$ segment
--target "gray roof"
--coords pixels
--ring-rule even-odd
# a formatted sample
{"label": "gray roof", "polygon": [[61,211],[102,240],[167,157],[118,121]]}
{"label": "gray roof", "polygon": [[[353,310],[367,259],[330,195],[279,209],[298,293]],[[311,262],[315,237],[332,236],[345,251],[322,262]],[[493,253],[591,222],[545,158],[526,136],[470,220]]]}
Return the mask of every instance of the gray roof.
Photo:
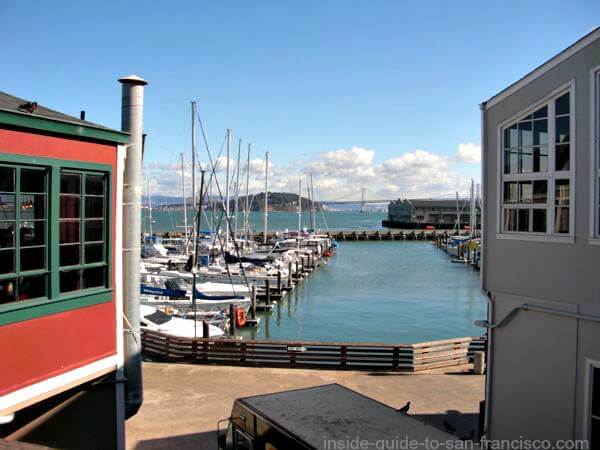
{"label": "gray roof", "polygon": [[[456,207],[457,201],[456,199],[400,199],[392,202],[392,203],[399,202],[407,202],[416,207]],[[470,202],[470,199],[458,199],[459,206],[469,206]]]}
{"label": "gray roof", "polygon": [[28,111],[25,106],[29,103],[34,103],[34,100],[26,100],[9,94],[4,92],[0,91],[0,110],[3,110],[15,113],[20,113],[24,115],[50,119],[104,130],[120,132],[85,120],[56,111],[38,104],[36,108],[31,112]]}
{"label": "gray roof", "polygon": [[[430,207],[434,206],[443,207],[456,207],[457,202],[456,199],[415,199],[409,201],[416,207]],[[458,202],[459,206],[467,206],[471,203],[469,199],[459,199]]]}
{"label": "gray roof", "polygon": [[323,448],[325,443],[324,439],[352,439],[357,438],[373,443],[384,440],[392,441],[397,438],[401,439],[405,437],[421,442],[428,438],[442,441],[459,439],[456,437],[410,416],[397,412],[390,407],[338,384],[327,385],[244,398],[239,400],[264,417],[268,418],[281,428],[317,449]]}

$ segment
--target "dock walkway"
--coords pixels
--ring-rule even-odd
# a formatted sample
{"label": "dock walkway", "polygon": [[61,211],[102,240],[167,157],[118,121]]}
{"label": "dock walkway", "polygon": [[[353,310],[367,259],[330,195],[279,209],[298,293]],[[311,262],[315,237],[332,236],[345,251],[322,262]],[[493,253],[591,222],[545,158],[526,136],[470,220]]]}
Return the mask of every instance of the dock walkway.
{"label": "dock walkway", "polygon": [[399,408],[411,400],[410,414],[438,426],[446,420],[455,427],[459,435],[464,435],[477,428],[479,403],[484,397],[484,376],[464,374],[465,368],[456,368],[451,372],[438,371],[409,375],[346,371],[233,367],[219,366],[201,366],[189,364],[143,363],[144,389],[144,403],[138,414],[127,421],[126,426],[127,449],[134,450],[176,449],[217,449],[217,421],[229,416],[235,398],[333,383],[341,384],[393,407]]}
{"label": "dock walkway", "polygon": [[[333,230],[322,233],[338,241],[391,241],[414,240],[432,240],[442,235],[448,235],[452,234],[453,230],[416,230],[413,229],[409,230]],[[275,232],[270,232],[266,234],[268,239],[276,239],[277,236]],[[263,233],[260,232],[255,235],[255,239],[260,242],[263,240]]]}

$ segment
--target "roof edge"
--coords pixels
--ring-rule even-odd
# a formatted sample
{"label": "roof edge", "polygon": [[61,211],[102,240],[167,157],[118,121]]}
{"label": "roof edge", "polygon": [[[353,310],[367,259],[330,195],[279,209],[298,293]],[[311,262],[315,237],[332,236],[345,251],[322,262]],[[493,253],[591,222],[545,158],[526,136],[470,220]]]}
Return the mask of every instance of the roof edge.
{"label": "roof edge", "polygon": [[556,66],[591,44],[600,38],[600,26],[598,26],[584,36],[568,47],[524,76],[496,94],[487,100],[480,104],[487,110],[541,76]]}
{"label": "roof edge", "polygon": [[100,140],[122,144],[129,144],[129,133],[90,125],[39,116],[35,116],[19,112],[0,108],[0,125],[6,125],[32,129],[80,137]]}

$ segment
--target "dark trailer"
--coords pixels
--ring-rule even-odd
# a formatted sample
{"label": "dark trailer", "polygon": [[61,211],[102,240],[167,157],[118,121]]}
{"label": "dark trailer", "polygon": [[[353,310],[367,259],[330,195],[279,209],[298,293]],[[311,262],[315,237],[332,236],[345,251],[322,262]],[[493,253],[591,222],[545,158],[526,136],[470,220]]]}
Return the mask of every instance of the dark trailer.
{"label": "dark trailer", "polygon": [[392,408],[338,384],[330,384],[321,386],[237,399],[234,403],[226,435],[222,436],[220,448],[230,450],[320,449],[327,450],[358,448],[416,448],[402,446],[401,442],[419,442],[422,446],[427,440],[440,442],[442,447],[449,441],[456,442],[457,437],[405,414],[398,412]]}

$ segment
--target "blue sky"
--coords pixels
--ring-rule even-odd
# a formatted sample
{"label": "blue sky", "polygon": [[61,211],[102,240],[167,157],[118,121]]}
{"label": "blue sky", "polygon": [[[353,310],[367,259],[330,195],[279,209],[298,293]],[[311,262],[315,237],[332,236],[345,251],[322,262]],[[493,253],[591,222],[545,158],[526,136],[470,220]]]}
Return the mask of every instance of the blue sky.
{"label": "blue sky", "polygon": [[447,2],[357,1],[194,1],[162,2],[3,1],[0,7],[0,46],[3,62],[0,77],[0,89],[74,115],[85,108],[89,120],[117,128],[120,124],[120,91],[116,78],[133,72],[147,79],[145,127],[148,134],[147,170],[159,190],[171,192],[176,186],[165,181],[182,151],[189,153],[190,100],[197,99],[211,146],[219,148],[227,127],[232,127],[235,140],[251,141],[259,159],[267,147],[272,153],[275,186],[284,190],[297,183],[298,172],[315,171],[325,199],[349,194],[359,183],[394,196],[434,195],[479,174],[479,165],[456,156],[461,142],[475,149],[480,140],[478,104],[540,64],[600,24],[600,1]]}

